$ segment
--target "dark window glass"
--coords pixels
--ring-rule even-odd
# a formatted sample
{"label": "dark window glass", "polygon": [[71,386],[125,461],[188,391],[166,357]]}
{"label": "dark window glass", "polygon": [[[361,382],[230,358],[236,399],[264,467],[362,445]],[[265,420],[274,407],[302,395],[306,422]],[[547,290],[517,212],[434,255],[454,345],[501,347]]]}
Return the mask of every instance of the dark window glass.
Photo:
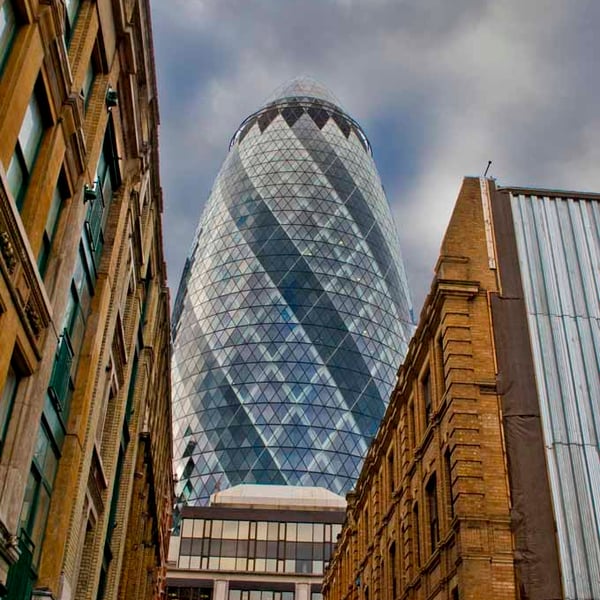
{"label": "dark window glass", "polygon": [[43,278],[45,274],[54,236],[63,202],[63,196],[58,185],[54,191],[45,226],[42,238],[42,243],[38,257],[38,268]]}
{"label": "dark window glass", "polygon": [[439,521],[438,516],[437,487],[436,476],[434,472],[430,477],[426,487],[427,505],[429,524],[430,550],[433,552],[437,546],[439,541]]}
{"label": "dark window glass", "polygon": [[95,77],[95,71],[93,61],[91,59],[86,70],[86,71],[81,93],[84,100],[84,105],[87,109]]}
{"label": "dark window glass", "polygon": [[221,544],[221,548],[220,555],[223,557],[231,557],[235,558],[237,549],[237,542],[234,540],[223,539]]}
{"label": "dark window glass", "polygon": [[444,462],[446,481],[447,498],[448,506],[448,511],[450,519],[454,518],[454,497],[452,489],[452,476],[451,453],[449,447],[444,454]]}
{"label": "dark window glass", "polygon": [[390,580],[390,586],[392,593],[392,598],[395,599],[396,597],[397,582],[396,567],[396,549],[394,541],[389,548],[389,558]]}
{"label": "dark window glass", "polygon": [[310,560],[296,560],[296,572],[299,573],[310,573],[312,570],[312,561]]}
{"label": "dark window glass", "polygon": [[70,41],[78,14],[81,2],[81,0],[65,0],[65,37],[67,41]]}
{"label": "dark window glass", "polygon": [[304,542],[299,542],[296,547],[296,558],[300,560],[308,560],[312,559],[312,543]]}
{"label": "dark window glass", "polygon": [[441,333],[437,338],[436,343],[437,353],[437,357],[439,386],[439,392],[438,399],[442,397],[446,389],[445,380],[444,356],[443,349],[443,339]]}
{"label": "dark window glass", "polygon": [[395,466],[394,453],[392,449],[388,455],[388,476],[389,490],[390,498],[393,494],[395,489]]}
{"label": "dark window glass", "polygon": [[16,31],[16,22],[15,15],[11,0],[5,0],[0,9],[0,72],[4,65],[10,49],[10,47]]}
{"label": "dark window glass", "polygon": [[34,91],[29,102],[23,120],[15,148],[7,173],[8,184],[18,209],[21,210],[26,189],[41,142],[44,128],[42,113],[37,95]]}
{"label": "dark window glass", "polygon": [[409,446],[411,450],[414,449],[416,441],[415,427],[416,427],[414,407],[414,403],[410,401],[408,409],[408,426]]}
{"label": "dark window glass", "polygon": [[182,538],[180,548],[180,555],[190,555],[191,553],[192,538]]}
{"label": "dark window glass", "polygon": [[0,399],[0,452],[4,442],[13,403],[15,399],[20,378],[15,369],[10,364]]}
{"label": "dark window glass", "polygon": [[429,368],[423,376],[421,380],[421,387],[424,411],[425,424],[425,428],[427,428],[431,417],[432,409],[431,381],[430,373]]}
{"label": "dark window glass", "polygon": [[20,518],[20,526],[29,536],[34,545],[34,551],[33,562],[37,563],[46,526],[51,491],[55,476],[58,458],[58,451],[43,419],[42,419],[36,443],[35,453],[30,472]]}
{"label": "dark window glass", "polygon": [[211,557],[213,557],[220,556],[221,544],[221,539],[211,539],[209,545],[209,553]]}
{"label": "dark window glass", "polygon": [[[413,507],[413,544],[414,562],[415,568],[420,567],[420,538],[419,515],[419,510],[418,503],[415,503]],[[413,575],[415,576],[417,573],[416,569]]]}

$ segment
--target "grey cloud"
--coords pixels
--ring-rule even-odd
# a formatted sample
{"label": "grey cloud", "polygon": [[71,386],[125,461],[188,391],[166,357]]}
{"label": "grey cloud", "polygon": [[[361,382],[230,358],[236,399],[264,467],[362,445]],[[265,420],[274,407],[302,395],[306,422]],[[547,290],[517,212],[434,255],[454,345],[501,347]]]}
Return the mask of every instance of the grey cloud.
{"label": "grey cloud", "polygon": [[279,84],[301,73],[310,74],[329,86],[369,135],[398,225],[417,310],[431,281],[432,267],[463,174],[481,174],[490,158],[494,160],[492,172],[503,183],[600,190],[599,149],[600,120],[596,106],[599,89],[595,56],[600,56],[600,45],[594,28],[600,16],[600,4],[590,1],[535,0],[498,2],[430,0],[307,0],[300,2],[289,0],[179,0],[167,2],[156,0],[153,8],[162,123],[161,130],[162,177],[165,196],[165,239],[171,286],[176,286],[199,214],[227,149],[228,141],[242,119],[257,108]]}

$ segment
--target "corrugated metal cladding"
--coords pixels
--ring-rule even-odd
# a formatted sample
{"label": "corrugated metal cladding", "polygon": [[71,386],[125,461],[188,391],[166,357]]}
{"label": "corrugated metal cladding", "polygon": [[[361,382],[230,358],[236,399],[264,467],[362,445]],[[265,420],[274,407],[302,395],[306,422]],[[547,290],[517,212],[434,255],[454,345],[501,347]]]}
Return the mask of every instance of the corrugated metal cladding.
{"label": "corrugated metal cladding", "polygon": [[565,599],[600,599],[600,199],[512,195],[511,200],[540,404],[556,523]]}

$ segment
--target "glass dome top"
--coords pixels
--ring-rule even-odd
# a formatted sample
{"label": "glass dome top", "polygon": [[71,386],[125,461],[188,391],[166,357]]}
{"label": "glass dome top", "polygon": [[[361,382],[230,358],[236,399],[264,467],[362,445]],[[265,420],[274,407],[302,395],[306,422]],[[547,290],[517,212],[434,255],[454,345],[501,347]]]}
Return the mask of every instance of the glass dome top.
{"label": "glass dome top", "polygon": [[307,97],[323,100],[342,108],[339,99],[325,86],[313,78],[308,76],[299,76],[281,85],[270,95],[265,104],[288,98]]}

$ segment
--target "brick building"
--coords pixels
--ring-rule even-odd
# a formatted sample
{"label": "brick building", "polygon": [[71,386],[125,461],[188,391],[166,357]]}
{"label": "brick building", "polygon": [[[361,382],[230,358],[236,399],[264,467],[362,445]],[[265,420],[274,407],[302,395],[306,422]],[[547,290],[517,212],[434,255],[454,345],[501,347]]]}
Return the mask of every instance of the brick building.
{"label": "brick building", "polygon": [[357,599],[384,600],[396,598],[449,600],[490,598],[539,600],[600,597],[598,524],[600,515],[593,483],[600,467],[598,431],[600,340],[597,335],[600,318],[597,272],[600,254],[600,195],[514,188],[498,188],[489,179],[465,178],[435,266],[435,276],[384,420],[367,456],[355,491],[348,496],[347,518],[323,585],[325,600]]}
{"label": "brick building", "polygon": [[163,587],[172,498],[169,351],[169,301],[162,245],[162,202],[158,168],[158,112],[148,0],[2,0],[0,6],[0,593],[11,600],[38,597],[90,599],[158,597]]}

